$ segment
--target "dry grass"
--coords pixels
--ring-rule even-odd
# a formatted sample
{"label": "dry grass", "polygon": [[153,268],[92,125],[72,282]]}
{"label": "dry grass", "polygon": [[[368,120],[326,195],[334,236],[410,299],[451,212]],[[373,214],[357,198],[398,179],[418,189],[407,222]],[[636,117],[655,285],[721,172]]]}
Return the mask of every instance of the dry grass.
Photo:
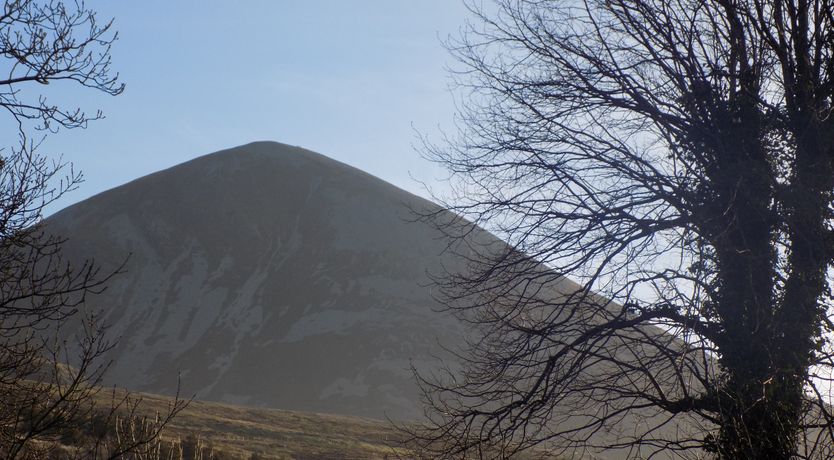
{"label": "dry grass", "polygon": [[[354,417],[254,408],[198,401],[192,401],[173,421],[165,430],[163,437],[170,440],[184,439],[191,434],[212,447],[217,458],[248,459],[254,453],[265,459],[376,459],[395,458],[408,452],[396,447],[401,436],[388,422]],[[165,412],[172,402],[171,398],[149,394],[136,394],[142,398],[143,415],[153,416],[157,411]],[[101,392],[99,398],[111,398],[113,393]]]}
{"label": "dry grass", "polygon": [[[410,458],[409,451],[400,445],[404,435],[396,430],[390,422],[356,417],[270,409],[264,409],[200,401],[193,401],[180,412],[166,428],[163,434],[163,441],[181,441],[191,436],[197,438],[203,446],[209,446],[214,455],[203,455],[202,460],[247,460],[254,458],[265,460],[289,459],[310,460],[342,460],[405,459]],[[157,412],[166,413],[174,401],[171,397],[135,392],[132,396],[142,398],[139,414],[153,418]],[[553,460],[559,459],[540,451],[514,456],[518,460],[546,459]],[[106,407],[115,393],[103,390],[98,396],[100,403]],[[114,395],[120,399],[125,393],[118,389]]]}

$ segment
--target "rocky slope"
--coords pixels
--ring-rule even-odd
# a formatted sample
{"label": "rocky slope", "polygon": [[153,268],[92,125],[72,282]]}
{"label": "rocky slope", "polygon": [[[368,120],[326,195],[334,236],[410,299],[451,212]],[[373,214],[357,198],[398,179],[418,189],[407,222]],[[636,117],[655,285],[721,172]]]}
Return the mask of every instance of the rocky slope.
{"label": "rocky slope", "polygon": [[[95,259],[105,273],[125,263],[125,273],[114,278],[106,291],[89,299],[86,308],[101,312],[111,335],[120,339],[107,357],[113,362],[105,383],[145,392],[172,395],[180,375],[183,393],[203,400],[267,408],[405,420],[421,417],[422,408],[410,365],[429,373],[439,363],[435,357],[446,353],[440,344],[453,348],[463,344],[466,328],[446,314],[438,313],[428,274],[464,269],[458,257],[448,250],[449,241],[431,224],[414,220],[415,213],[442,211],[437,206],[356,169],[304,149],[271,142],[259,142],[210,154],[109,190],[49,217],[46,229],[69,238],[63,249],[70,260]],[[689,427],[668,422],[657,413],[625,417],[616,429],[625,432],[640,430],[646,422],[663,426],[652,435],[676,437]],[[475,228],[467,240],[501,249],[507,246],[486,232]],[[625,458],[627,451],[576,452],[576,457]],[[577,287],[564,279],[543,291],[548,297]],[[593,434],[596,445],[617,441],[618,430]],[[602,407],[586,407],[583,413],[592,415]]]}
{"label": "rocky slope", "polygon": [[421,415],[409,364],[431,369],[435,362],[430,355],[442,352],[437,343],[459,344],[464,331],[457,322],[437,311],[426,274],[456,264],[439,232],[427,223],[412,222],[412,210],[437,210],[436,206],[361,171],[309,151],[277,143],[259,142],[207,155],[120,186],[61,211],[48,219],[49,229],[69,238],[65,249],[71,259],[93,258],[106,270],[119,266],[129,256],[125,274],[116,277],[105,292],[90,299],[89,308],[102,310],[112,335],[120,340],[108,357],[114,361],[106,382],[136,390],[171,394],[181,374],[183,391],[206,400],[266,407],[378,417],[411,418]]}

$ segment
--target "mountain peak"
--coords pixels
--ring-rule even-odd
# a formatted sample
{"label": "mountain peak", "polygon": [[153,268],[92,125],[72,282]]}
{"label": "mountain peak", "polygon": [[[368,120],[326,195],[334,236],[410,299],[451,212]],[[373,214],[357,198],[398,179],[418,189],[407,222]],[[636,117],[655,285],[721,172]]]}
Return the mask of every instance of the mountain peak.
{"label": "mountain peak", "polygon": [[421,415],[417,391],[409,368],[412,363],[433,367],[431,356],[442,352],[437,343],[457,344],[464,333],[457,321],[438,313],[426,273],[454,265],[441,234],[432,225],[413,221],[413,210],[438,210],[435,205],[361,171],[311,151],[274,142],[257,142],[203,156],[117,187],[74,205],[46,220],[49,229],[68,238],[65,250],[72,261],[93,258],[106,270],[116,268],[129,256],[125,275],[117,277],[103,294],[90,298],[89,308],[104,311],[104,320],[121,340],[108,357],[113,360],[108,383],[148,392],[172,393],[181,374],[184,391],[208,400],[277,408],[380,417],[411,418]]}

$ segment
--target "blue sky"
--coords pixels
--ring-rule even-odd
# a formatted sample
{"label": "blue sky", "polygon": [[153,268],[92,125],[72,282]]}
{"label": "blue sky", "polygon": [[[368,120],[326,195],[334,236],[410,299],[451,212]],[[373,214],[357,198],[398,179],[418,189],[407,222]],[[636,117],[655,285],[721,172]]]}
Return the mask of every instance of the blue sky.
{"label": "blue sky", "polygon": [[421,158],[414,148],[415,130],[433,136],[452,127],[454,105],[445,68],[452,61],[440,41],[463,26],[468,14],[460,0],[250,0],[235,2],[211,0],[162,1],[88,0],[87,6],[98,11],[101,19],[113,17],[120,37],[112,49],[114,67],[128,87],[123,95],[113,98],[86,91],[73,91],[67,95],[84,108],[102,108],[107,118],[91,124],[87,130],[64,131],[48,139],[43,151],[57,152],[84,172],[86,182],[47,211],[53,212],[69,204],[144,175],[214,151],[258,140],[272,140],[309,148],[369,172],[414,193],[425,194],[415,178],[430,184],[443,177],[443,170]]}

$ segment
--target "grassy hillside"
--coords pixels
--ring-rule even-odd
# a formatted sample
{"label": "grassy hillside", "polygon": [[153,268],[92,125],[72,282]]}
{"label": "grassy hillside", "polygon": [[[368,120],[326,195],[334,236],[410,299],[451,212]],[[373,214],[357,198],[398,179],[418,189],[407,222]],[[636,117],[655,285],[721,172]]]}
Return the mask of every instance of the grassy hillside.
{"label": "grassy hillside", "polygon": [[[163,436],[167,440],[187,440],[193,444],[196,440],[202,447],[204,452],[212,452],[215,459],[377,459],[394,458],[407,452],[395,447],[401,437],[388,422],[343,416],[262,409],[198,401],[192,401],[173,421],[166,429]],[[141,393],[143,413],[151,417],[158,411],[164,413],[171,403],[171,398]],[[103,391],[99,397],[108,399],[113,395]]]}
{"label": "grassy hillside", "polygon": [[[163,442],[170,444],[196,446],[203,456],[183,455],[184,460],[208,460],[345,459],[381,459],[410,458],[409,451],[399,446],[403,437],[389,422],[355,417],[255,408],[198,401],[192,401],[166,428],[163,434]],[[142,398],[140,414],[153,418],[156,413],[166,413],[172,402],[172,398],[150,394],[133,394]],[[541,452],[518,456],[518,460],[543,459],[557,460]],[[114,393],[103,391],[99,395],[101,405],[106,407]],[[117,398],[124,394],[116,392]]]}

